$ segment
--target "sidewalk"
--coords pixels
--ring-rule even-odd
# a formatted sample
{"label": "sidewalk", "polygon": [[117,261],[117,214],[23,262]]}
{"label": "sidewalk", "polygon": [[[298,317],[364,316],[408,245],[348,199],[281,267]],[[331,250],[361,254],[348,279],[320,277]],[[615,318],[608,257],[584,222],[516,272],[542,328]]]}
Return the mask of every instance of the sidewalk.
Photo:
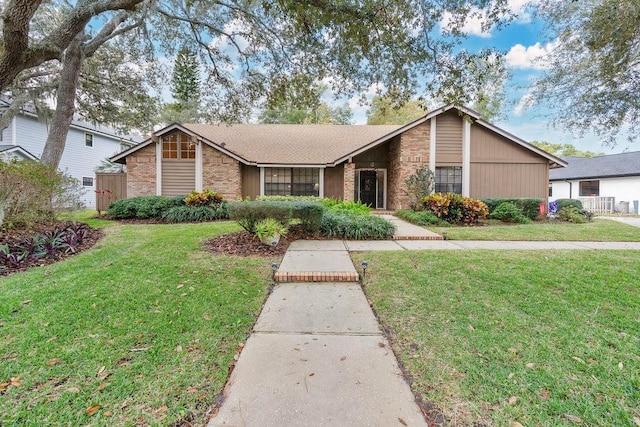
{"label": "sidewalk", "polygon": [[[217,415],[209,421],[208,426],[386,426],[392,425],[425,426],[425,421],[403,376],[389,343],[383,334],[360,286],[346,281],[341,283],[282,283],[276,286],[266,303],[232,373],[223,393],[225,399]],[[357,281],[358,276],[342,241],[296,241],[286,253],[278,272],[284,280],[302,275],[330,273]]]}

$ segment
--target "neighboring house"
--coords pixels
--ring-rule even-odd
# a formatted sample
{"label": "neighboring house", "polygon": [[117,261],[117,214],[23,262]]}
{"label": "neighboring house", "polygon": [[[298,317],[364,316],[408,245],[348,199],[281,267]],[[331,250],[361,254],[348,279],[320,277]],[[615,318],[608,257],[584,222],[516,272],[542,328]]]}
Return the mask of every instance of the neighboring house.
{"label": "neighboring house", "polygon": [[640,198],[640,151],[586,158],[578,157],[567,157],[562,159],[568,163],[567,168],[550,171],[549,197],[551,201],[562,198],[570,198],[582,200],[585,209],[595,212],[604,213],[617,211],[638,213],[638,202]]}
{"label": "neighboring house", "polygon": [[477,113],[469,109],[450,106],[436,110],[405,126],[323,125],[236,125],[174,124],[154,133],[150,139],[110,159],[127,165],[127,197],[143,195],[181,195],[193,190],[211,189],[220,192],[228,200],[265,195],[311,195],[361,201],[378,209],[394,210],[408,206],[408,198],[404,191],[405,180],[419,168],[427,166],[436,173],[436,191],[451,191],[473,197],[524,197],[547,198],[549,168],[565,166],[563,161],[481,119]]}
{"label": "neighboring house", "polygon": [[[58,168],[78,180],[85,190],[81,198],[88,207],[95,207],[96,199],[95,188],[95,170],[106,159],[115,154],[131,147],[136,143],[131,137],[118,135],[115,131],[101,126],[97,126],[74,120],[70,126],[64,151]],[[44,148],[48,132],[47,125],[38,120],[38,116],[30,112],[25,111],[16,115],[9,126],[0,132],[0,147],[14,147],[14,149],[6,149],[2,152],[21,153],[17,157],[25,157],[23,153],[28,153],[28,157],[40,157]]]}
{"label": "neighboring house", "polygon": [[21,147],[16,145],[10,145],[0,144],[0,160],[8,161],[13,160],[27,160],[38,161],[39,159]]}

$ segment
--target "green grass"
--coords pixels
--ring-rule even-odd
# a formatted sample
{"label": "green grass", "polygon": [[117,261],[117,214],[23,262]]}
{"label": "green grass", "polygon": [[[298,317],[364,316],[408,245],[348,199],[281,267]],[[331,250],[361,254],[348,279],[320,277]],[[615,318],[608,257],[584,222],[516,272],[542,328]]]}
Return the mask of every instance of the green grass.
{"label": "green grass", "polygon": [[[255,258],[235,258],[211,255],[201,249],[201,242],[215,235],[240,230],[233,222],[180,225],[129,225],[106,227],[107,236],[94,248],[62,262],[0,279],[0,383],[19,377],[20,386],[0,391],[0,425],[169,425],[182,419],[203,424],[206,409],[222,389],[238,345],[244,342],[263,303],[270,281],[270,260]],[[102,405],[91,417],[84,411],[94,405]]]}
{"label": "green grass", "polygon": [[585,224],[576,224],[561,222],[551,222],[511,225],[492,225],[473,227],[428,227],[428,229],[439,234],[446,232],[448,239],[455,240],[512,240],[535,241],[640,241],[640,228],[605,219],[595,219]]}
{"label": "green grass", "polygon": [[81,210],[83,211],[67,212],[63,212],[58,215],[58,219],[62,221],[75,221],[87,223],[91,227],[96,228],[100,228],[116,224],[115,221],[99,218],[96,210]]}
{"label": "green grass", "polygon": [[471,425],[475,422],[504,427],[515,421],[527,426],[577,426],[566,415],[579,417],[586,426],[629,426],[640,421],[640,259],[636,251],[552,251],[542,252],[454,251],[355,253],[356,266],[365,258],[369,261],[365,289],[383,325],[391,332],[395,352],[413,379],[412,388],[427,401],[442,409],[451,425]]}

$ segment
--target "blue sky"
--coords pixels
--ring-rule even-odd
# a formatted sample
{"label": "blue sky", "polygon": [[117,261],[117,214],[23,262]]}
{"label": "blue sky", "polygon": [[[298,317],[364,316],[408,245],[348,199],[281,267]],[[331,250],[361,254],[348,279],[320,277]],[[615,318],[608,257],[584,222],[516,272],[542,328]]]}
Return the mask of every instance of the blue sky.
{"label": "blue sky", "polygon": [[[549,123],[549,119],[544,117],[544,107],[534,105],[527,108],[523,107],[530,83],[543,72],[542,65],[534,60],[553,47],[553,41],[545,35],[543,22],[535,18],[526,7],[524,0],[508,0],[518,17],[505,27],[484,32],[480,29],[480,20],[468,21],[465,27],[468,36],[462,47],[470,51],[476,51],[482,48],[493,48],[505,52],[510,77],[506,85],[506,104],[503,109],[504,119],[494,121],[500,127],[526,140],[541,140],[553,143],[569,143],[581,150],[588,150],[608,154],[638,150],[639,147],[630,146],[623,140],[612,148],[602,145],[598,137],[592,134],[588,134],[581,138],[559,129],[553,128]],[[351,102],[355,123],[360,124],[366,123],[365,107],[359,107]],[[446,26],[446,21],[441,25]]]}

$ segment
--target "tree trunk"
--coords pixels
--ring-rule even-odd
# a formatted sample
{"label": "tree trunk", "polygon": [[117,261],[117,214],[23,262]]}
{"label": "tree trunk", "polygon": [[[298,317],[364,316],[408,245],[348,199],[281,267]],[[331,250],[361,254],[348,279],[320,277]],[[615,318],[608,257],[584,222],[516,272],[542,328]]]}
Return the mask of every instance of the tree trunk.
{"label": "tree trunk", "polygon": [[75,111],[75,97],[80,74],[84,59],[83,44],[85,37],[84,32],[80,32],[66,50],[64,57],[57,94],[57,105],[51,122],[48,137],[41,158],[41,162],[53,168],[58,168],[65,146],[68,133]]}

